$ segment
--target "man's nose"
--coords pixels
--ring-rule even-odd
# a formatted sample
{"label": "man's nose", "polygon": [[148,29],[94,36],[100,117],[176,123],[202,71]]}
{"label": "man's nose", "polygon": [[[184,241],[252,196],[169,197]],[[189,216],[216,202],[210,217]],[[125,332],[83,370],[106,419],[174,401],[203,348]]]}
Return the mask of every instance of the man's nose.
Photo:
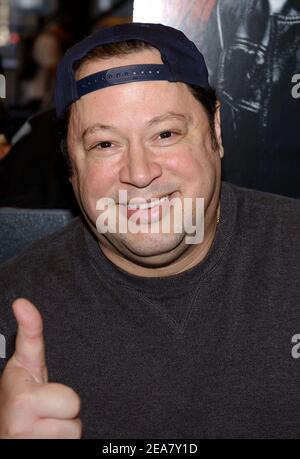
{"label": "man's nose", "polygon": [[120,170],[120,181],[124,183],[128,183],[139,188],[142,188],[147,186],[156,178],[162,174],[162,168],[154,154],[141,143],[139,141],[131,144],[128,149],[125,161]]}

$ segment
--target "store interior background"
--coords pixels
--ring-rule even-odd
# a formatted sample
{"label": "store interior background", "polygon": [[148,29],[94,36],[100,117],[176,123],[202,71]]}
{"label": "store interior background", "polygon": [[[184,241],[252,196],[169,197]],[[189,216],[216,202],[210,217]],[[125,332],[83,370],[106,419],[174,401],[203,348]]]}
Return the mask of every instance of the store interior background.
{"label": "store interior background", "polygon": [[[39,88],[35,92],[32,84],[39,70],[38,66],[43,67],[45,79],[51,80],[55,78],[55,67],[56,61],[67,48],[97,28],[121,22],[127,22],[132,21],[133,1],[127,0],[86,0],[82,1],[62,0],[0,0],[0,73],[5,75],[6,81],[6,98],[1,100],[2,104],[1,129],[10,138],[28,117],[32,115],[41,108],[38,99],[40,95]],[[46,81],[45,86],[52,91],[53,85],[50,81]],[[41,101],[45,103],[43,108],[47,108],[47,102],[52,103],[48,93],[47,101]],[[42,86],[42,82],[36,78],[36,84]],[[10,116],[6,120],[3,112]]]}

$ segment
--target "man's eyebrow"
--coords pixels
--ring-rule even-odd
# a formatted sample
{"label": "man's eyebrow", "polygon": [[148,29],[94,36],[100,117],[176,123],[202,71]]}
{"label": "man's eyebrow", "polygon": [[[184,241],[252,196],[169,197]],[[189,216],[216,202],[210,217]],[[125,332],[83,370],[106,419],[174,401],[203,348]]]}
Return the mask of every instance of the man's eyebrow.
{"label": "man's eyebrow", "polygon": [[164,114],[163,115],[157,116],[153,118],[147,123],[149,126],[155,124],[162,122],[168,119],[173,118],[178,119],[182,121],[189,121],[191,117],[187,115],[180,113],[170,112],[168,112]]}
{"label": "man's eyebrow", "polygon": [[83,131],[82,138],[86,137],[88,134],[92,134],[98,131],[103,130],[117,130],[117,128],[115,126],[105,125],[101,123],[97,123],[93,125],[88,127]]}

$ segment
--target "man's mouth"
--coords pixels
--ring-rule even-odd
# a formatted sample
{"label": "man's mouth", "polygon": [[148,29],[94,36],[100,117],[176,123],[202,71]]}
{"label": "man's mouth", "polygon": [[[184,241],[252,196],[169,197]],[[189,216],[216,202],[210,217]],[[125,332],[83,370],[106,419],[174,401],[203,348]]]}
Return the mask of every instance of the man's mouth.
{"label": "man's mouth", "polygon": [[134,215],[140,220],[140,224],[153,223],[160,220],[170,209],[170,202],[173,197],[175,193],[171,193],[158,198],[152,198],[145,203],[145,198],[142,203],[141,200],[142,199],[130,200],[128,204],[123,207],[125,209],[127,220]]}
{"label": "man's mouth", "polygon": [[152,198],[151,201],[142,203],[136,203],[132,204],[132,203],[127,205],[128,210],[144,210],[152,208],[156,206],[158,206],[167,201],[168,201],[171,195],[167,195],[160,198],[155,198],[157,199]]}

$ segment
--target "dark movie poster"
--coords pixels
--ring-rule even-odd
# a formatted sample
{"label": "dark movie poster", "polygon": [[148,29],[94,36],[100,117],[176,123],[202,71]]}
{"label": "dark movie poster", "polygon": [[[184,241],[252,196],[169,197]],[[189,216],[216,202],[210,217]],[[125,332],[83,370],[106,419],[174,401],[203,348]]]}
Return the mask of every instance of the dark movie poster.
{"label": "dark movie poster", "polygon": [[300,198],[300,0],[134,0],[134,21],[147,22],[159,22],[179,28],[191,39],[195,42],[204,55],[209,69],[211,85],[215,88],[222,105],[222,124],[225,155],[223,162],[223,178],[238,185]]}

